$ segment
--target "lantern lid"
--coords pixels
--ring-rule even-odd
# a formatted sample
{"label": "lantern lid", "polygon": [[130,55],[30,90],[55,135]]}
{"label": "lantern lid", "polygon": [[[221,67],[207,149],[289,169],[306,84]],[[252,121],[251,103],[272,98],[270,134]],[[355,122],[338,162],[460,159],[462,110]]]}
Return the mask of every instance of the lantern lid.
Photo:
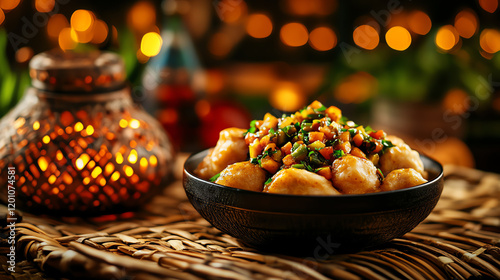
{"label": "lantern lid", "polygon": [[86,52],[81,53],[56,50],[52,50],[35,55],[30,62],[30,74],[32,81],[32,86],[38,89],[55,92],[72,93],[78,93],[101,92],[112,91],[121,88],[125,85],[126,76],[124,63],[119,55],[109,52],[102,52],[98,51]]}

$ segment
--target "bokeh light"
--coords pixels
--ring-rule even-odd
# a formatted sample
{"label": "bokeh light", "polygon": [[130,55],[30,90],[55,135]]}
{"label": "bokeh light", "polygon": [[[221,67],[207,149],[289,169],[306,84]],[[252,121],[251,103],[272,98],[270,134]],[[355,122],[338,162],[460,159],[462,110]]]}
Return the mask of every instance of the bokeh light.
{"label": "bokeh light", "polygon": [[227,55],[231,51],[232,47],[231,39],[226,33],[220,32],[216,32],[209,41],[208,48],[211,54],[218,57],[223,57]]}
{"label": "bokeh light", "polygon": [[91,43],[98,44],[103,43],[106,39],[108,35],[108,31],[109,31],[107,24],[104,21],[100,20],[96,20],[94,24],[93,36],[91,42]]}
{"label": "bokeh light", "polygon": [[458,44],[459,39],[459,35],[457,31],[454,27],[450,25],[446,25],[446,26],[441,27],[438,31],[436,35],[435,42],[437,46],[441,49],[445,51],[448,51]]}
{"label": "bokeh light", "polygon": [[58,40],[59,45],[62,50],[69,50],[73,49],[77,46],[77,42],[72,39],[71,32],[71,28],[67,27],[62,29],[59,35]]}
{"label": "bokeh light", "polygon": [[354,30],[353,35],[353,39],[355,44],[360,47],[368,50],[372,50],[376,48],[378,46],[379,42],[379,35],[376,29],[373,27],[369,25],[360,25]]}
{"label": "bokeh light", "polygon": [[35,7],[38,12],[46,13],[51,12],[54,8],[55,4],[55,0],[35,0]]}
{"label": "bokeh light", "polygon": [[27,46],[26,46],[17,50],[15,54],[16,60],[19,63],[25,63],[27,62],[33,57],[34,53],[33,49]]}
{"label": "bokeh light", "polygon": [[137,31],[141,32],[145,32],[149,30],[153,26],[156,24],[156,11],[153,3],[146,1],[140,1],[135,3],[131,9],[128,14],[127,20],[130,27],[131,27]]}
{"label": "bokeh light", "polygon": [[458,13],[455,18],[455,22],[454,25],[457,31],[461,37],[465,38],[469,38],[473,36],[476,32],[478,27],[478,21],[477,17],[473,11],[469,9],[467,9]]}
{"label": "bokeh light", "polygon": [[84,32],[89,30],[92,28],[95,18],[94,14],[91,12],[87,10],[79,9],[81,10],[76,10],[72,15],[70,20],[72,29],[73,29],[77,32]]}
{"label": "bokeh light", "polygon": [[245,1],[223,0],[218,2],[217,6],[218,5],[221,7],[229,7],[229,8],[222,10],[225,12],[219,14],[220,19],[224,22],[229,24],[238,22],[240,19],[244,18],[247,14],[247,6],[245,2]]}
{"label": "bokeh light", "polygon": [[281,29],[280,34],[281,41],[285,44],[289,46],[296,47],[301,46],[307,43],[308,39],[308,33],[307,29],[303,24],[299,23],[289,23],[284,25]]}
{"label": "bokeh light", "polygon": [[287,11],[288,12],[295,15],[301,16],[318,15],[323,16],[328,15],[334,12],[337,8],[338,4],[338,0],[310,0],[306,1],[302,0],[289,0],[285,2]]}
{"label": "bokeh light", "polygon": [[480,37],[480,45],[483,50],[488,53],[492,54],[497,52],[500,51],[500,31],[499,31],[495,29],[485,29],[481,32]]}
{"label": "bokeh light", "polygon": [[20,1],[21,0],[0,0],[0,9],[7,11],[9,11],[15,8],[19,5]]}
{"label": "bokeh light", "polygon": [[498,6],[498,0],[479,0],[479,4],[481,7],[481,8],[490,13],[493,13],[497,10]]}
{"label": "bokeh light", "polygon": [[161,48],[163,42],[161,37],[158,33],[154,32],[147,32],[142,38],[140,48],[142,53],[146,56],[151,57],[155,56],[160,52]]}
{"label": "bokeh light", "polygon": [[365,72],[358,72],[347,77],[343,79],[340,83],[335,89],[333,94],[336,99],[341,102],[347,104],[353,103],[358,104],[363,102],[367,100],[377,92],[378,84],[376,78],[369,74]]}
{"label": "bokeh light", "polygon": [[54,38],[58,38],[59,34],[60,33],[62,29],[69,27],[69,23],[65,16],[61,14],[56,14],[52,16],[51,16],[48,22],[47,27],[47,32],[50,37]]}
{"label": "bokeh light", "polygon": [[278,84],[276,88],[272,92],[270,96],[270,104],[276,109],[288,112],[296,111],[305,106],[306,100],[305,96],[298,85],[290,82],[283,82]]}
{"label": "bokeh light", "polygon": [[412,39],[410,34],[408,30],[403,27],[399,26],[394,26],[396,27],[393,27],[387,31],[385,36],[388,46],[395,50],[402,51],[406,50],[411,44]]}
{"label": "bokeh light", "polygon": [[88,30],[81,32],[76,31],[74,28],[71,28],[71,37],[73,40],[73,41],[81,43],[87,43],[91,41],[93,36],[93,30]]}
{"label": "bokeh light", "polygon": [[309,36],[309,42],[311,46],[315,49],[319,51],[327,51],[335,47],[337,43],[337,39],[336,35],[332,29],[328,27],[320,27],[316,28],[312,31],[311,32]]}
{"label": "bokeh light", "polygon": [[5,15],[3,11],[3,10],[0,9],[0,26],[2,24],[5,19]]}
{"label": "bokeh light", "polygon": [[415,11],[413,12],[412,12],[408,20],[409,20],[409,27],[411,31],[415,33],[420,35],[424,35],[428,33],[432,27],[432,23],[430,17],[425,13],[421,11]]}
{"label": "bokeh light", "polygon": [[442,102],[444,109],[454,114],[458,114],[459,115],[465,113],[469,108],[469,104],[468,95],[464,90],[460,89],[450,89],[446,94]]}
{"label": "bokeh light", "polygon": [[249,35],[255,38],[265,38],[269,36],[272,32],[273,28],[273,25],[269,17],[263,14],[253,14],[248,17],[248,18],[246,26],[246,30]]}

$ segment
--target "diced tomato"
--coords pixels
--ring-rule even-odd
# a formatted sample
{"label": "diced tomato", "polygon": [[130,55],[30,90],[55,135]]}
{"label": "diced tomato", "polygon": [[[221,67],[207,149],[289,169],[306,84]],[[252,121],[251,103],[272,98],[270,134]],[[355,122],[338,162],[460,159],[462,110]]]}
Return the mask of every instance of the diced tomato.
{"label": "diced tomato", "polygon": [[340,109],[334,106],[331,106],[325,110],[325,112],[332,121],[338,122],[338,120],[342,117],[342,113]]}
{"label": "diced tomato", "polygon": [[319,141],[323,142],[324,138],[324,133],[322,132],[309,132],[309,142],[312,143],[316,141]]}
{"label": "diced tomato", "polygon": [[377,153],[382,150],[383,146],[382,145],[379,141],[374,141],[375,145],[376,145],[374,150],[372,151],[375,153]]}
{"label": "diced tomato", "polygon": [[374,138],[379,140],[384,138],[385,134],[386,133],[382,130],[379,130],[375,132],[371,132],[369,135]]}
{"label": "diced tomato", "polygon": [[312,102],[308,107],[308,108],[317,109],[322,107],[323,105],[322,103],[316,100]]}
{"label": "diced tomato", "polygon": [[317,171],[317,175],[318,174],[324,177],[329,180],[332,179],[332,172],[330,167],[328,165],[327,167],[321,168],[321,169]]}
{"label": "diced tomato", "polygon": [[358,147],[362,145],[363,141],[364,140],[362,135],[359,133],[358,133],[353,137],[353,141],[355,145],[356,146]]}
{"label": "diced tomato", "polygon": [[296,164],[296,163],[293,158],[292,155],[288,155],[283,158],[283,164],[287,166],[292,166],[290,165]]}
{"label": "diced tomato", "polygon": [[287,155],[291,154],[291,150],[293,146],[292,146],[291,142],[287,142],[284,146],[281,147],[281,151],[285,154]]}
{"label": "diced tomato", "polygon": [[260,143],[259,139],[257,137],[251,145],[250,143],[249,150],[250,158],[254,158],[261,154],[263,147]]}
{"label": "diced tomato", "polygon": [[366,158],[365,152],[364,154],[359,148],[355,147],[353,149],[352,147],[351,155],[356,156],[362,158]]}
{"label": "diced tomato", "polygon": [[262,158],[261,161],[261,167],[266,170],[272,174],[276,173],[280,166],[280,164],[267,155],[266,157]]}
{"label": "diced tomato", "polygon": [[332,158],[333,153],[334,151],[333,147],[329,146],[330,147],[326,147],[323,149],[319,150],[320,154],[327,160],[331,160]]}
{"label": "diced tomato", "polygon": [[255,134],[251,133],[247,133],[245,137],[245,141],[247,145],[249,145],[257,138]]}
{"label": "diced tomato", "polygon": [[270,134],[266,135],[260,139],[260,144],[264,147],[268,145],[270,141],[270,135],[268,135]]}

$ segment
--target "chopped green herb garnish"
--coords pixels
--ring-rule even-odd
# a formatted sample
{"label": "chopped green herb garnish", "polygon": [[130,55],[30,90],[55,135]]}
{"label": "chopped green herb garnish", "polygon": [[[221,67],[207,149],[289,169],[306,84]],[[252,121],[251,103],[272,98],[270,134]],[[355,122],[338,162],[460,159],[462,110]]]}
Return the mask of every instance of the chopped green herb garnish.
{"label": "chopped green herb garnish", "polygon": [[333,154],[333,155],[335,158],[339,158],[345,155],[344,151],[342,150],[335,150]]}
{"label": "chopped green herb garnish", "polygon": [[323,105],[319,108],[315,109],[315,111],[320,112],[322,112],[326,110],[327,108]]}
{"label": "chopped green herb garnish", "polygon": [[271,183],[272,182],[272,178],[270,178],[267,180],[266,181],[264,184],[265,185],[267,185]]}
{"label": "chopped green herb garnish", "polygon": [[209,182],[214,182],[220,177],[220,173],[219,173],[215,175],[209,179],[211,181]]}

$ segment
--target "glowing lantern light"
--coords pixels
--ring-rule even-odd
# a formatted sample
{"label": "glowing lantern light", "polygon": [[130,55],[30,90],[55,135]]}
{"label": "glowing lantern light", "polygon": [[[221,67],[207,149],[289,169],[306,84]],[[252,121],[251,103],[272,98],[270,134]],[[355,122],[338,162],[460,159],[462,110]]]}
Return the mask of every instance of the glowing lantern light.
{"label": "glowing lantern light", "polygon": [[289,46],[296,47],[301,46],[307,43],[308,39],[308,33],[307,29],[303,24],[299,23],[288,23],[283,26],[280,31],[280,35],[281,41],[285,44]]}
{"label": "glowing lantern light", "polygon": [[142,38],[140,47],[141,51],[145,56],[150,57],[156,56],[160,52],[161,48],[163,42],[161,37],[158,33],[154,32],[150,32],[145,34]]}
{"label": "glowing lantern light", "polygon": [[456,46],[459,40],[459,35],[457,31],[454,27],[450,25],[446,25],[446,26],[441,27],[438,31],[436,35],[435,42],[437,46],[441,49],[445,51],[449,51],[450,50],[455,46]]}
{"label": "glowing lantern light", "polygon": [[306,99],[304,95],[300,89],[296,84],[288,82],[284,82],[279,84],[271,94],[270,97],[270,104],[275,108],[284,111],[290,112],[295,111],[303,107],[306,103]]}
{"label": "glowing lantern light", "polygon": [[432,24],[431,20],[427,14],[421,11],[415,11],[410,15],[409,20],[409,27],[411,31],[415,33],[420,35],[424,35],[428,33],[430,30],[432,26]]}
{"label": "glowing lantern light", "polygon": [[246,26],[246,30],[249,35],[255,38],[265,38],[269,36],[272,32],[273,28],[273,25],[269,17],[263,14],[253,14],[249,16]]}
{"label": "glowing lantern light", "polygon": [[407,29],[403,27],[399,26],[395,26],[388,30],[385,36],[387,44],[393,49],[400,51],[403,51],[407,49],[411,44],[411,36]]}
{"label": "glowing lantern light", "polygon": [[460,12],[456,15],[454,25],[457,31],[461,37],[466,38],[470,38],[476,33],[478,25],[478,21],[477,17],[474,13],[474,12],[468,9]]}
{"label": "glowing lantern light", "polygon": [[497,10],[498,6],[498,0],[479,0],[479,4],[481,7],[481,8],[490,13],[493,13]]}
{"label": "glowing lantern light", "polygon": [[315,49],[319,51],[327,51],[335,47],[337,43],[337,38],[333,30],[327,27],[320,27],[316,28],[312,31],[311,32],[309,36],[310,45]]}
{"label": "glowing lantern light", "polygon": [[356,28],[353,33],[353,39],[356,45],[357,45],[362,48],[369,50],[373,50],[374,49],[378,46],[379,42],[379,35],[376,29],[373,27],[369,25],[361,25]]}

